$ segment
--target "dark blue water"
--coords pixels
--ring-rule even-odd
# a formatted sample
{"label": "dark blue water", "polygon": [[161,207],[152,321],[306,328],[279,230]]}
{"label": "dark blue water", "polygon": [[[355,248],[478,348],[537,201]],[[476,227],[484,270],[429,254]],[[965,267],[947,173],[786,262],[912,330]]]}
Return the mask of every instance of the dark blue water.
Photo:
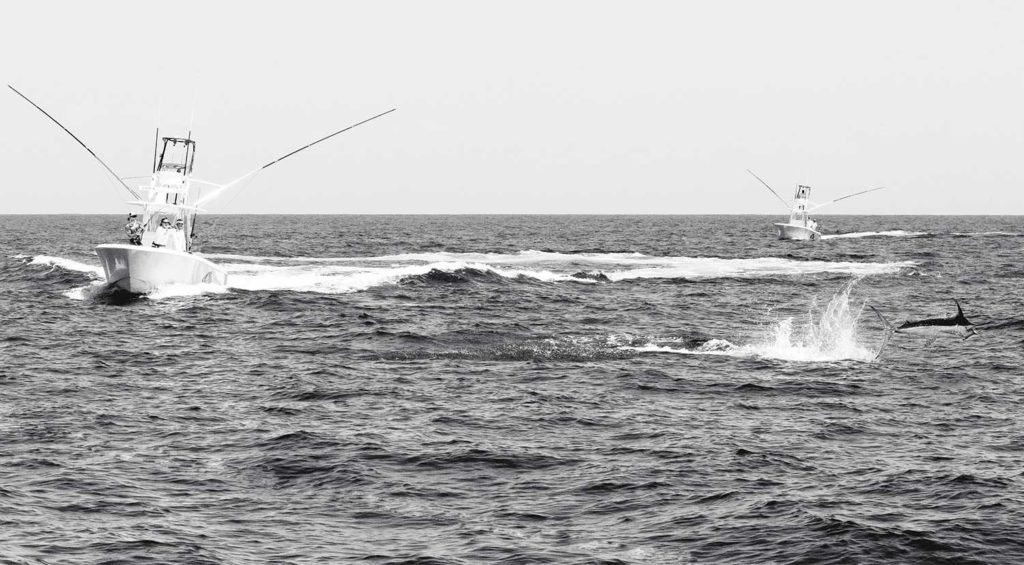
{"label": "dark blue water", "polygon": [[[831,217],[823,222],[836,236],[817,242],[774,241],[769,217],[483,216],[233,216],[206,218],[199,226],[203,254],[229,271],[229,287],[174,287],[140,299],[111,293],[102,286],[94,244],[121,241],[120,216],[0,216],[0,563],[1024,563],[1024,424],[1022,418],[1024,339],[1024,221],[1017,217]],[[885,328],[865,305],[873,305],[893,321],[951,315],[957,298],[981,335],[967,340],[898,335],[878,354]]]}

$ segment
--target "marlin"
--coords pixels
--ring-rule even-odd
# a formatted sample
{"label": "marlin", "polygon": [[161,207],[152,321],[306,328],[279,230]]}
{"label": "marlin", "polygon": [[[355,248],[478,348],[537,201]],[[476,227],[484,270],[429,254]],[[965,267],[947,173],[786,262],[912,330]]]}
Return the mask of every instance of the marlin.
{"label": "marlin", "polygon": [[943,318],[932,318],[915,321],[906,321],[898,326],[893,325],[875,308],[869,305],[889,331],[889,335],[897,333],[910,333],[922,335],[937,336],[945,334],[955,335],[965,340],[974,335],[979,335],[974,326],[965,316],[958,301],[954,298],[957,308],[957,312],[955,316]]}

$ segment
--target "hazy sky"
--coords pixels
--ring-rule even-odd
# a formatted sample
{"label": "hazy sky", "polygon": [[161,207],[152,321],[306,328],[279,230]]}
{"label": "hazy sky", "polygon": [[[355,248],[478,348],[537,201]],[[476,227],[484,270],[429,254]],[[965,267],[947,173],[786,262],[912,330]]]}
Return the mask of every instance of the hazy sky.
{"label": "hazy sky", "polygon": [[[399,110],[280,163],[209,206],[217,213],[785,213],[780,203],[744,170],[752,169],[789,199],[796,183],[811,184],[818,202],[882,184],[888,189],[841,202],[823,212],[886,214],[1024,214],[1024,1],[712,1],[292,2],[15,2],[6,7],[0,33],[3,77],[64,123],[122,176],[149,174],[155,126],[165,135],[186,135],[194,107],[193,136],[198,145],[195,177],[223,183],[314,139],[396,105]],[[1,213],[122,213],[128,196],[74,141],[7,88],[0,98],[0,169],[5,173]]]}

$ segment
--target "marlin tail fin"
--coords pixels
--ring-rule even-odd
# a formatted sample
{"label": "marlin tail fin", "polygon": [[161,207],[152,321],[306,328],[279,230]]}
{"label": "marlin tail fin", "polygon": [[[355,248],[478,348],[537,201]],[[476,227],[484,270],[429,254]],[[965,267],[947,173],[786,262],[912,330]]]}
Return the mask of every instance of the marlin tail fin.
{"label": "marlin tail fin", "polygon": [[877,309],[870,305],[868,305],[880,320],[886,326],[886,331],[879,346],[878,350],[874,358],[876,360],[881,356],[885,348],[888,344],[890,340],[894,335],[896,330],[895,326],[888,321]]}
{"label": "marlin tail fin", "polygon": [[886,319],[874,306],[867,305],[872,309],[879,319],[885,326],[890,332],[894,332],[896,330],[895,326]]}

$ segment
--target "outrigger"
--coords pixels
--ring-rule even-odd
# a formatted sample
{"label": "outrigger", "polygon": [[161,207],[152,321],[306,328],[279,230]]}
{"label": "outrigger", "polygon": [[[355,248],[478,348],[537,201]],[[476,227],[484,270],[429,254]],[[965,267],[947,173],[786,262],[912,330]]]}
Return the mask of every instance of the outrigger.
{"label": "outrigger", "polygon": [[[101,244],[96,247],[108,285],[133,293],[144,294],[169,285],[192,285],[204,283],[227,286],[227,273],[215,264],[193,252],[193,241],[198,207],[229,188],[284,159],[348,130],[392,112],[394,108],[335,132],[288,153],[226,184],[221,185],[192,178],[196,147],[190,131],[188,137],[160,137],[157,129],[152,174],[148,185],[133,189],[77,137],[52,116],[9,84],[10,89],[34,106],[78,142],[135,198],[127,204],[141,208],[140,236],[130,237],[128,244]],[[198,185],[209,186],[215,188],[200,198]]]}
{"label": "outrigger", "polygon": [[879,190],[885,187],[879,187],[858,192],[844,196],[822,204],[814,205],[810,200],[810,193],[811,187],[806,185],[797,185],[793,202],[788,203],[773,189],[764,181],[749,169],[749,173],[771,191],[787,208],[791,208],[789,221],[784,223],[773,223],[778,239],[793,240],[816,240],[822,238],[818,222],[809,218],[808,214],[812,211],[847,198]]}

